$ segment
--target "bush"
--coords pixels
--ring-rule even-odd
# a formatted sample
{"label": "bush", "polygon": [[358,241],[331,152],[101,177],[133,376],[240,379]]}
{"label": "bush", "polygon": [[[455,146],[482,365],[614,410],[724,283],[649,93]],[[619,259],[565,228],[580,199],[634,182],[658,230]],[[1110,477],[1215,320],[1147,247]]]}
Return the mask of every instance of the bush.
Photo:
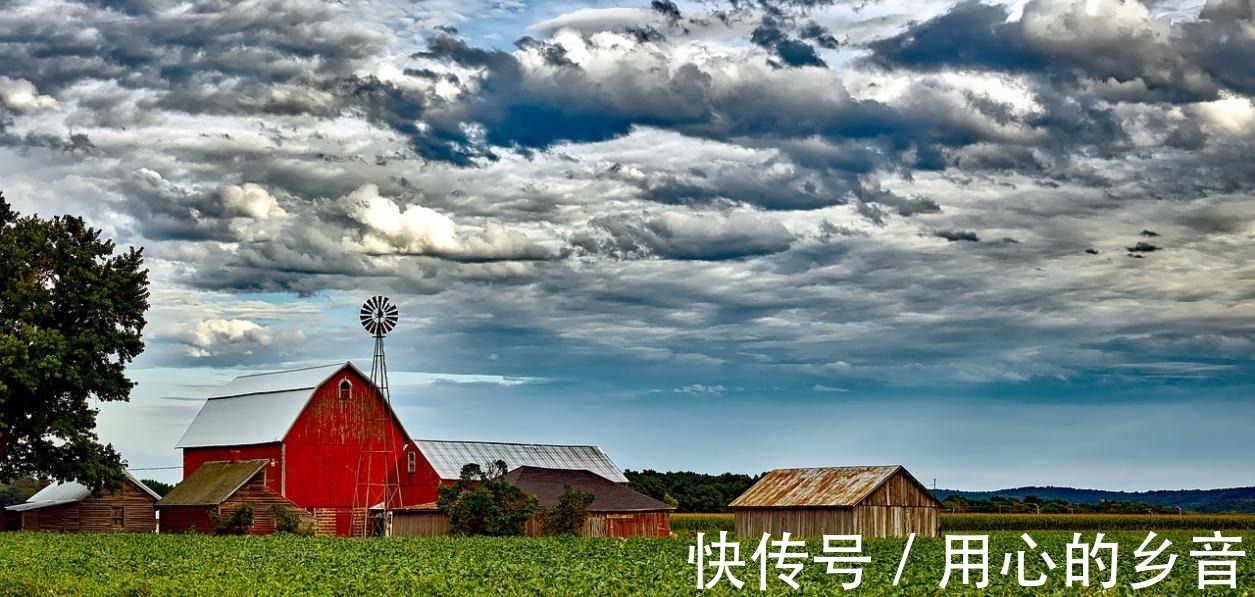
{"label": "bush", "polygon": [[292,509],[278,504],[274,504],[271,509],[276,521],[275,526],[276,532],[304,535],[313,535],[313,530],[306,525],[302,525],[301,517]]}
{"label": "bush", "polygon": [[463,466],[459,480],[452,486],[443,486],[438,489],[438,508],[449,517],[451,534],[501,536],[520,535],[524,534],[524,525],[535,513],[537,506],[537,498],[525,494],[517,487],[505,480],[506,464],[499,460],[489,465],[487,472],[474,463]]}
{"label": "bush", "polygon": [[584,524],[588,516],[587,507],[596,499],[592,494],[565,484],[564,489],[557,502],[554,506],[540,508],[537,515],[543,535],[550,535],[578,536],[582,534]]}
{"label": "bush", "polygon": [[254,511],[251,505],[245,503],[226,517],[222,517],[219,512],[211,512],[210,517],[215,526],[215,533],[219,535],[239,535],[246,534],[253,524],[254,520]]}

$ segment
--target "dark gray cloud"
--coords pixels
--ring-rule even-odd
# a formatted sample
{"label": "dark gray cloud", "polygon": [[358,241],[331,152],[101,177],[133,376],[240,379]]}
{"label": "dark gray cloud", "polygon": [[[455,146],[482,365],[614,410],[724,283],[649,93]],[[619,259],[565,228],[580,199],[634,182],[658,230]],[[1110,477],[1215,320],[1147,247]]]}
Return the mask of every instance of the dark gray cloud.
{"label": "dark gray cloud", "polygon": [[[1240,30],[1251,25],[1250,4],[1247,0],[1211,0],[1196,20],[1175,24],[1153,20],[1142,3],[1100,0],[1094,12],[1084,3],[1037,0],[1025,4],[1022,17],[1011,21],[1009,7],[967,0],[944,14],[915,25],[900,34],[868,44],[874,63],[925,69],[977,67],[1003,71],[1035,73],[1077,86],[1083,79],[1114,87],[1096,93],[1117,93],[1143,101],[1187,102],[1214,99],[1225,89],[1249,94],[1253,78],[1249,69],[1235,68],[1242,55],[1251,55],[1254,41]],[[1118,92],[1116,85],[1133,84],[1137,90]]]}

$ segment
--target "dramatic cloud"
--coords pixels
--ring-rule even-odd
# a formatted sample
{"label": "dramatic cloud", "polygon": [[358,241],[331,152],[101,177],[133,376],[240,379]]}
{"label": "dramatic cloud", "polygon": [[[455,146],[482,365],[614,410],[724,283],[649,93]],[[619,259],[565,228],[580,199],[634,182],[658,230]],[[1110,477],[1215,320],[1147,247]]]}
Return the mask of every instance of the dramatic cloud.
{"label": "dramatic cloud", "polygon": [[415,333],[397,347],[416,368],[602,386],[629,395],[665,388],[718,388],[866,396],[868,388],[1129,379],[1132,363],[1207,361],[1220,367],[1152,369],[1160,376],[1207,377],[1219,388],[1249,372],[1251,317],[1246,279],[1252,253],[1255,123],[1250,62],[1255,33],[1249,1],[1213,0],[1201,9],[1113,0],[1034,0],[1021,4],[740,2],[692,5],[661,0],[630,7],[525,8],[374,1],[347,5],[298,0],[97,3],[41,0],[0,8],[0,181],[20,211],[80,213],[121,241],[141,245],[170,303],[153,309],[152,363],[257,366],[333,358],[360,294],[389,293],[402,304]]}

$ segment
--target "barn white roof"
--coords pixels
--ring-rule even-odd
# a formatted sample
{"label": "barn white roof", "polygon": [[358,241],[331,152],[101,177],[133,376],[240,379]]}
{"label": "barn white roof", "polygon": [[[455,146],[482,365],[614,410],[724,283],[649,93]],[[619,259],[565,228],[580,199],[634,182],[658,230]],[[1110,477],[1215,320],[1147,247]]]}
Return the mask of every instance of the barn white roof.
{"label": "barn white roof", "polygon": [[[7,507],[6,509],[12,511],[26,511],[74,503],[81,501],[90,495],[90,491],[86,486],[74,481],[55,483],[45,487],[33,495],[25,502]],[[123,471],[125,477],[156,500],[160,499],[160,496],[127,471]]]}
{"label": "barn white roof", "polygon": [[556,469],[587,470],[617,483],[629,482],[620,470],[599,447],[590,445],[556,445],[415,439],[415,443],[442,479],[458,479],[464,465],[472,463],[482,465],[499,460],[504,461],[509,469],[526,466]]}
{"label": "barn white roof", "polygon": [[345,367],[357,368],[349,362],[328,365],[267,373],[240,376],[217,390],[210,396],[176,446],[178,448],[244,445],[279,442],[285,437],[312,397],[314,390]]}

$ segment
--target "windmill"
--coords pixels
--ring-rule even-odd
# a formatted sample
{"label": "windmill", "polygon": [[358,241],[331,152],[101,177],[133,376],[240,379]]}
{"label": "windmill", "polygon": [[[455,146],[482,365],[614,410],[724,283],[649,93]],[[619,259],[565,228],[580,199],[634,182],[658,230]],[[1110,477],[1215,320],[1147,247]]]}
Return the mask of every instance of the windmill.
{"label": "windmill", "polygon": [[384,343],[384,338],[398,323],[398,309],[386,296],[373,296],[364,303],[359,313],[362,327],[374,337],[374,346],[370,380],[382,399],[382,408],[363,408],[359,410],[359,427],[361,435],[361,445],[357,467],[353,509],[354,535],[385,534],[388,514],[393,507],[400,505],[401,497],[398,483],[400,476],[399,464],[393,449],[394,433]]}

